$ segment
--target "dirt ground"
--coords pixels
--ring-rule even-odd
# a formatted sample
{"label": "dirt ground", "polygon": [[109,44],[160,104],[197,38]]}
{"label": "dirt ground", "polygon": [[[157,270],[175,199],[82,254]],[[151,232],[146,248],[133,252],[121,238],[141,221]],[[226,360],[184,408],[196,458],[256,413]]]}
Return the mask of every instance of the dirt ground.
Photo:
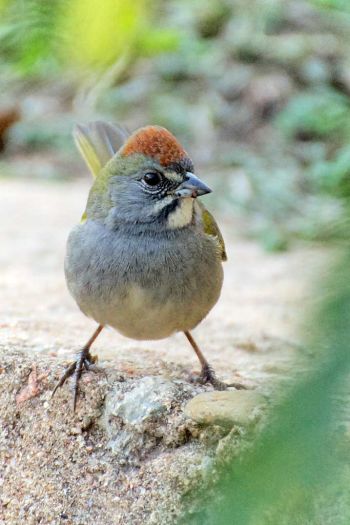
{"label": "dirt ground", "polygon": [[[0,329],[2,344],[34,353],[42,353],[68,360],[90,336],[95,327],[94,322],[84,317],[68,293],[64,282],[63,261],[66,238],[70,229],[79,219],[84,208],[89,185],[88,179],[69,183],[13,181],[4,178],[0,184],[1,251],[0,256],[0,303],[1,319]],[[264,382],[270,377],[284,373],[299,346],[301,334],[307,330],[307,313],[318,298],[307,283],[321,272],[328,255],[324,248],[317,246],[299,246],[286,253],[266,254],[257,243],[240,238],[239,225],[232,222],[228,216],[219,219],[226,241],[229,259],[225,266],[225,281],[220,301],[194,333],[206,356],[222,378],[228,380],[240,378],[249,383]],[[199,369],[196,359],[182,333],[166,340],[155,342],[136,342],[125,338],[112,330],[105,330],[94,345],[94,350],[99,356],[100,362],[110,361],[109,365],[120,369],[132,367],[144,372],[163,361],[180,363],[191,372]]]}

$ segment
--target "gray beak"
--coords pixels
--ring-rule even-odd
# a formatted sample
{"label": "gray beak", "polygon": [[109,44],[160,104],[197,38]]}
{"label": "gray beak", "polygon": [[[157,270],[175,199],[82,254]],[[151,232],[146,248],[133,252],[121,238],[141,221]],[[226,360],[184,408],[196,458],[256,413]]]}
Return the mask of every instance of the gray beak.
{"label": "gray beak", "polygon": [[180,185],[174,194],[179,197],[190,197],[195,198],[202,195],[212,192],[212,190],[206,185],[197,177],[191,172],[186,172],[186,179]]}

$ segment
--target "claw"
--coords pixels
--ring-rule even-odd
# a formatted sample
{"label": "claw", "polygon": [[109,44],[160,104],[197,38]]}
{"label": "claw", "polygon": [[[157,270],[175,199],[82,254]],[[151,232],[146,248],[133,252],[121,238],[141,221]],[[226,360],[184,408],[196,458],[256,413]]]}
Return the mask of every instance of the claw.
{"label": "claw", "polygon": [[75,361],[68,367],[57,383],[52,393],[51,397],[53,397],[58,389],[58,388],[62,387],[66,380],[74,373],[76,366],[77,362]]}
{"label": "claw", "polygon": [[216,375],[212,367],[208,363],[202,367],[200,379],[203,384],[209,383],[213,386],[215,390],[222,391],[226,390],[230,387],[233,387],[237,389],[247,389],[244,385],[237,383],[233,383],[227,384],[217,379]]}
{"label": "claw", "polygon": [[91,356],[88,348],[83,348],[78,357],[66,370],[56,385],[52,393],[52,398],[56,392],[58,388],[62,387],[68,378],[74,375],[73,390],[73,411],[77,410],[76,409],[77,402],[79,390],[79,381],[81,377],[83,370],[84,369],[88,371],[96,372],[100,369],[93,364],[97,361],[97,356]]}
{"label": "claw", "polygon": [[226,385],[228,386],[226,387],[232,387],[238,390],[248,390],[248,387],[246,385],[239,383],[234,382]]}

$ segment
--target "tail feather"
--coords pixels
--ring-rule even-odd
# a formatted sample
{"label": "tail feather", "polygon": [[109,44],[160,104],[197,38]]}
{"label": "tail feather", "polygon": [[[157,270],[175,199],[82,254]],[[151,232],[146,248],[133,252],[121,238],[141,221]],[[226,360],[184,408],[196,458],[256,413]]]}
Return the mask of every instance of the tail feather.
{"label": "tail feather", "polygon": [[117,127],[109,123],[101,121],[96,121],[83,125],[79,124],[74,127],[73,135],[76,145],[92,174],[96,177],[101,170],[110,159],[121,147],[129,135],[127,131],[120,127]]}

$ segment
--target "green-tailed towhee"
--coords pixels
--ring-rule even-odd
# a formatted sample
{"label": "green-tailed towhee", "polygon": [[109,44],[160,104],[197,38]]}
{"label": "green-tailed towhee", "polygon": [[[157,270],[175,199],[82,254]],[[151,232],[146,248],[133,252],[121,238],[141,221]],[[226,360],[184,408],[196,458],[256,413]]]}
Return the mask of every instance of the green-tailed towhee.
{"label": "green-tailed towhee", "polygon": [[74,408],[77,400],[79,378],[84,368],[88,369],[94,359],[90,353],[90,347],[105,325],[111,326],[127,337],[139,340],[149,340],[165,338],[176,332],[183,331],[196,353],[202,366],[201,379],[212,384],[217,389],[223,389],[227,386],[219,381],[189,332],[201,322],[218,300],[223,282],[222,261],[226,260],[224,241],[214,218],[196,198],[212,191],[194,173],[193,163],[176,138],[165,128],[154,126],[143,127],[130,135],[107,123],[94,122],[84,126],[77,126],[74,133],[77,146],[95,178],[81,222],[71,232],[68,239],[65,263],[65,272],[68,288],[83,313],[97,322],[99,326],[81,351],[77,360],[65,372],[53,392],[74,374]]}

